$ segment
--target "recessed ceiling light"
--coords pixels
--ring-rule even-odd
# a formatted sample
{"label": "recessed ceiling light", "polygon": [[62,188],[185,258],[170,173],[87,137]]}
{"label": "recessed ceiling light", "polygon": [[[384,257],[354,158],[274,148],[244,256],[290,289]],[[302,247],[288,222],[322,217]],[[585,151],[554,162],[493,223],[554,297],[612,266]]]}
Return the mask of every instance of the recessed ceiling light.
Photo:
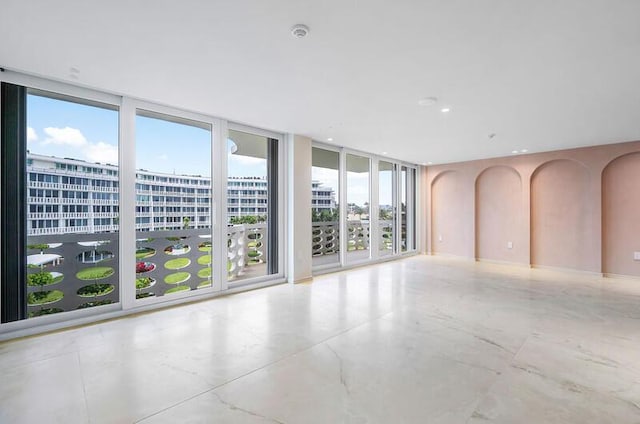
{"label": "recessed ceiling light", "polygon": [[430,165],[433,163],[430,161],[426,163],[428,164],[426,165]]}
{"label": "recessed ceiling light", "polygon": [[444,108],[443,109],[442,107],[441,112],[446,113],[450,112],[450,108],[446,107]]}
{"label": "recessed ceiling light", "polygon": [[438,99],[435,97],[425,97],[427,98],[423,98],[419,99],[418,104],[420,106],[426,107],[428,106],[432,106],[436,104]]}
{"label": "recessed ceiling light", "polygon": [[328,142],[332,142],[334,140],[332,139],[334,138],[331,137],[327,138],[327,140]]}
{"label": "recessed ceiling light", "polygon": [[309,31],[309,29],[306,25],[302,24],[295,24],[291,29],[291,33],[294,37],[298,38],[302,38],[308,35]]}
{"label": "recessed ceiling light", "polygon": [[383,154],[381,155],[387,155],[387,152],[385,151],[381,153]]}
{"label": "recessed ceiling light", "polygon": [[513,149],[512,154],[516,154],[520,152],[518,150],[514,150]]}
{"label": "recessed ceiling light", "polygon": [[519,151],[522,153],[527,153],[528,151],[528,149],[523,149]]}

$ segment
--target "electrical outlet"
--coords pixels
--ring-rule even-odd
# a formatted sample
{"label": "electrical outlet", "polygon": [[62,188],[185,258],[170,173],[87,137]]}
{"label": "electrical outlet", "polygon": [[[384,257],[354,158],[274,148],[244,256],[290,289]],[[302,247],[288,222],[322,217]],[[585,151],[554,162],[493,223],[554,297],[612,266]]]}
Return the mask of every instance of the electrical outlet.
{"label": "electrical outlet", "polygon": [[634,251],[634,260],[639,261],[640,261],[640,252],[636,251],[635,253]]}
{"label": "electrical outlet", "polygon": [[443,239],[442,235],[439,235],[438,237],[438,241],[441,242],[443,241]]}
{"label": "electrical outlet", "polygon": [[513,242],[509,241],[507,243],[507,247],[508,249],[512,249],[513,247]]}

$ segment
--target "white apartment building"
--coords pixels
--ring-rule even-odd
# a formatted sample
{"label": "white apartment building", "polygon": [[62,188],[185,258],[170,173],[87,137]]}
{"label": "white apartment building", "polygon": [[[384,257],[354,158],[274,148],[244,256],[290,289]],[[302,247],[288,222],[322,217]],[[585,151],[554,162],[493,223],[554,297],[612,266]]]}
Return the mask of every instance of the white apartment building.
{"label": "white apartment building", "polygon": [[[110,232],[118,230],[119,200],[118,166],[109,164],[91,163],[76,159],[52,157],[29,153],[27,157],[28,188],[27,192],[28,216],[28,235]],[[211,188],[210,178],[192,175],[179,175],[155,172],[139,169],[136,173],[136,228],[141,231],[172,230],[184,228],[210,228]],[[265,216],[267,212],[267,180],[256,177],[234,177],[227,180],[227,217],[254,216]],[[315,211],[336,208],[334,189],[324,187],[316,180],[312,184],[312,206]]]}

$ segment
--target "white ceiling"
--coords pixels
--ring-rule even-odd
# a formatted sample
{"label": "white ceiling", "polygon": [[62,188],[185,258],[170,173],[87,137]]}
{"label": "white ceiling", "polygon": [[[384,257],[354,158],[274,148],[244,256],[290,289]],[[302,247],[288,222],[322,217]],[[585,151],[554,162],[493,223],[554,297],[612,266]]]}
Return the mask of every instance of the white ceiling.
{"label": "white ceiling", "polygon": [[[514,148],[532,152],[640,139],[640,0],[247,0],[221,1],[191,0],[106,0],[2,0],[0,7],[0,66],[150,100],[282,132],[293,132],[323,141],[332,136],[333,143],[418,163],[437,163],[509,155]],[[288,30],[299,22],[312,29],[305,39],[295,39]],[[418,100],[431,95],[440,99],[434,107],[418,107]],[[70,67],[79,69],[77,80],[71,77]],[[452,108],[448,114],[439,111],[444,105]]]}

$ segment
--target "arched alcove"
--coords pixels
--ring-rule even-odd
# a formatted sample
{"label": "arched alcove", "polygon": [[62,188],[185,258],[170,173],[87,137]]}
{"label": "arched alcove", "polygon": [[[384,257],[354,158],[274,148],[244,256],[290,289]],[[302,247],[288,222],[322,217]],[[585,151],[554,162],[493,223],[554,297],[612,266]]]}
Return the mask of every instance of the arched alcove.
{"label": "arched alcove", "polygon": [[477,177],[475,186],[476,204],[476,258],[513,262],[521,261],[526,250],[521,239],[522,213],[522,184],[520,175],[515,169],[505,166],[495,166],[485,170]]}
{"label": "arched alcove", "polygon": [[593,270],[594,265],[590,259],[589,245],[591,241],[589,224],[591,211],[589,200],[589,173],[585,166],[575,161],[562,159],[545,163],[534,172],[531,182],[531,263],[536,265],[587,270]]}
{"label": "arched alcove", "polygon": [[602,250],[603,272],[609,274],[640,276],[640,261],[634,260],[634,252],[640,252],[640,151],[619,157],[610,162],[604,170],[602,176]]}
{"label": "arched alcove", "polygon": [[461,176],[457,171],[445,171],[437,176],[431,184],[431,216],[432,222],[431,243],[433,253],[442,253],[460,256],[465,256],[466,252],[465,248],[464,221],[464,210],[463,206],[464,200]]}

